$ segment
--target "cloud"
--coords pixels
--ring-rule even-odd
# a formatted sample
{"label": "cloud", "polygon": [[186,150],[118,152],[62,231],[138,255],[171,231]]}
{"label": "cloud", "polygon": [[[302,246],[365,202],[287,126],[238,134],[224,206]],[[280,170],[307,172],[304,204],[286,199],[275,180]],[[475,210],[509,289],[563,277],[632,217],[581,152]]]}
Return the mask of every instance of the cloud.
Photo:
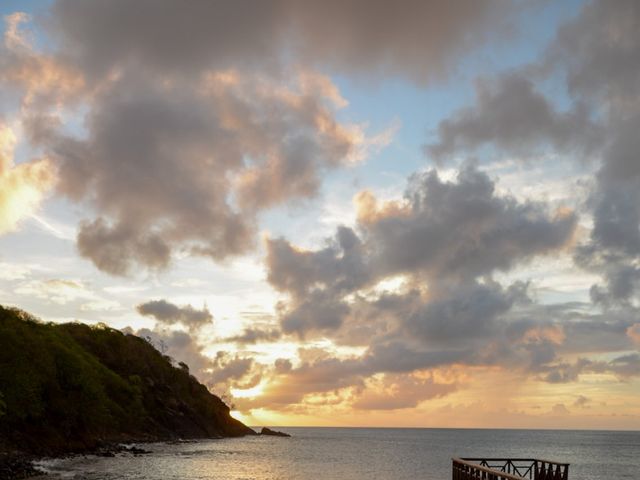
{"label": "cloud", "polygon": [[211,385],[217,385],[225,383],[235,379],[241,379],[249,373],[254,363],[253,359],[249,358],[233,357],[229,358],[230,356],[222,352],[218,352],[212,367],[212,372],[208,379]]}
{"label": "cloud", "polygon": [[640,376],[640,354],[636,353],[631,353],[617,356],[610,360],[591,360],[587,358],[579,358],[574,363],[563,362],[545,367],[548,372],[543,379],[550,383],[565,383],[577,381],[582,374],[607,374],[612,375],[623,381],[635,377]]}
{"label": "cloud", "polygon": [[310,73],[295,78],[286,86],[234,72],[210,75],[195,84],[182,82],[167,85],[126,74],[95,97],[87,118],[88,132],[86,138],[75,138],[50,129],[42,131],[37,121],[30,124],[35,139],[50,151],[60,170],[59,192],[76,201],[90,204],[98,215],[80,224],[77,240],[79,252],[102,270],[115,275],[127,275],[135,265],[158,270],[167,267],[176,253],[209,257],[218,260],[247,252],[254,244],[257,212],[294,198],[310,198],[318,192],[322,172],[349,163],[362,137],[354,132],[358,127],[341,125],[333,117],[332,99],[324,97],[327,85],[309,80]]}
{"label": "cloud", "polygon": [[640,345],[640,323],[635,323],[626,330],[627,335],[631,338],[633,342],[639,345]]}
{"label": "cloud", "polygon": [[[248,356],[252,353],[206,355],[202,326],[212,323],[211,312],[158,300],[139,304],[138,311],[157,320],[155,331],[140,330],[216,391],[264,387],[264,395],[242,401],[246,408],[294,409],[298,406],[344,404],[360,409],[392,410],[413,407],[465,387],[464,380],[442,381],[438,369],[490,369],[550,383],[576,382],[591,374],[625,382],[638,376],[637,327],[640,276],[639,57],[639,9],[634,2],[593,1],[559,31],[552,46],[538,64],[477,81],[475,101],[441,122],[425,152],[437,162],[487,151],[525,158],[552,151],[554,157],[593,161],[598,171],[585,211],[593,214],[593,228],[586,235],[575,211],[505,194],[482,169],[463,163],[453,175],[433,169],[411,176],[404,197],[385,202],[366,190],[356,197],[357,219],[353,225],[339,227],[322,245],[305,249],[286,237],[266,239],[266,266],[269,283],[282,295],[275,309],[280,329],[255,324],[224,340],[241,345],[276,341],[289,334],[318,343],[266,366]],[[363,126],[342,122],[347,101],[332,80],[316,71],[328,71],[350,79],[403,78],[424,86],[448,77],[468,51],[505,33],[501,28],[517,7],[494,1],[431,2],[331,1],[318,4],[281,0],[199,3],[186,10],[178,0],[89,2],[57,0],[46,20],[51,46],[38,52],[24,27],[27,16],[10,15],[0,55],[0,84],[16,104],[29,147],[46,153],[45,160],[14,161],[14,140],[4,141],[0,161],[0,232],[15,229],[20,219],[32,213],[57,177],[58,193],[81,207],[85,217],[78,227],[77,250],[104,272],[116,275],[165,268],[186,255],[222,261],[253,250],[261,217],[267,209],[317,196],[326,173],[361,162],[369,152],[389,144],[396,126],[370,137]],[[537,285],[517,280],[529,273],[519,269],[544,256],[562,255],[573,247],[576,264],[603,277],[591,290],[591,302],[537,304]],[[23,284],[24,292],[62,301],[81,288],[55,281]],[[567,82],[567,97],[557,102],[556,79]],[[564,403],[551,412],[567,416]],[[579,396],[574,407],[584,407],[589,401]]]}
{"label": "cloud", "polygon": [[[599,163],[586,209],[593,215],[593,227],[588,238],[581,241],[574,253],[575,262],[579,267],[602,276],[602,281],[591,288],[591,297],[595,306],[611,313],[623,308],[632,313],[640,295],[640,196],[640,163],[638,159],[640,144],[637,133],[640,126],[640,105],[637,100],[640,93],[640,9],[634,1],[613,2],[593,1],[584,5],[578,15],[560,27],[554,39],[538,61],[515,70],[502,73],[491,79],[478,80],[475,104],[458,110],[451,117],[440,122],[435,140],[425,147],[425,152],[438,162],[454,155],[468,155],[488,146],[499,153],[527,158],[534,154],[550,151],[569,161],[589,159]],[[543,95],[537,85],[553,79],[565,82],[568,107],[559,110],[554,99]]]}
{"label": "cloud", "polygon": [[0,280],[6,280],[10,281],[23,280],[29,277],[34,269],[41,268],[39,265],[32,265],[19,263],[7,262],[2,261],[0,264]]}
{"label": "cloud", "polygon": [[6,27],[2,44],[0,48],[0,84],[18,98],[21,98],[22,109],[41,108],[47,106],[61,107],[73,103],[84,90],[84,80],[82,74],[72,66],[51,55],[38,52],[34,49],[29,33],[22,28],[22,24],[28,24],[31,19],[26,13],[17,12],[4,17]]}
{"label": "cloud", "polygon": [[183,362],[188,365],[190,373],[210,389],[220,395],[228,396],[230,388],[247,388],[260,377],[262,366],[256,363],[252,358],[229,354],[224,352],[218,352],[212,357],[204,353],[204,349],[194,331],[171,330],[161,327],[153,330],[145,328],[135,331],[130,328],[123,329],[126,333],[130,333],[146,339],[158,350],[172,358],[174,363]]}
{"label": "cloud", "polygon": [[[147,339],[161,352],[168,355],[176,362],[184,362],[189,368],[190,373],[214,392],[229,399],[231,389],[245,389],[255,387],[262,378],[264,366],[258,363],[250,356],[219,351],[213,356],[205,352],[206,343],[203,337],[203,327],[213,324],[213,316],[207,308],[197,309],[189,305],[179,306],[162,299],[149,301],[137,306],[136,310],[142,315],[156,319],[157,323],[153,330],[144,328],[134,332],[131,328],[129,332]],[[257,333],[255,338],[248,339],[248,343],[258,341]],[[176,326],[187,330],[175,329]],[[234,341],[229,338],[222,341]],[[242,339],[236,339],[239,343]]]}
{"label": "cloud", "polygon": [[195,5],[186,10],[178,0],[140,1],[134,6],[123,0],[94,4],[76,0],[58,0],[52,7],[51,28],[66,53],[94,77],[131,65],[155,72],[196,74],[204,70],[242,66],[248,68],[275,70],[286,54],[296,63],[322,66],[352,74],[400,75],[420,83],[443,79],[471,47],[504,35],[509,16],[518,9],[506,2],[488,0],[447,2],[406,1],[399,5],[381,1],[329,1],[322,4],[284,0],[271,0],[260,2],[220,2]]}
{"label": "cloud", "polygon": [[[553,214],[544,203],[522,202],[510,196],[497,193],[493,181],[476,167],[464,165],[453,180],[445,181],[433,170],[412,176],[403,199],[380,202],[368,191],[357,195],[358,221],[354,227],[341,227],[315,251],[302,249],[283,238],[267,239],[267,279],[285,296],[277,308],[282,330],[307,338],[327,338],[338,344],[365,348],[360,355],[344,357],[331,354],[303,361],[277,374],[262,397],[245,405],[249,409],[260,405],[280,409],[288,402],[304,404],[329,392],[358,391],[381,375],[408,375],[456,365],[499,368],[555,383],[577,381],[584,371],[602,371],[624,379],[632,367],[633,359],[616,362],[581,361],[573,364],[563,361],[564,354],[594,352],[601,339],[615,352],[630,348],[625,332],[630,322],[626,319],[586,319],[583,304],[539,305],[526,282],[517,281],[504,285],[492,278],[498,272],[509,272],[537,257],[560,251],[571,245],[577,222],[576,214],[562,208]],[[391,395],[393,381],[360,400],[362,408],[409,408],[439,389],[417,383],[414,390],[425,394]],[[305,385],[293,391],[288,384]]]}
{"label": "cloud", "polygon": [[[368,150],[389,144],[389,132],[367,137],[363,126],[338,122],[336,112],[347,104],[332,80],[305,67],[288,64],[277,69],[255,70],[232,52],[235,47],[229,39],[210,45],[211,22],[200,23],[204,17],[220,21],[226,9],[233,19],[241,22],[255,17],[242,14],[236,4],[203,6],[185,10],[177,2],[165,1],[165,9],[150,4],[134,7],[116,2],[94,7],[61,1],[54,5],[49,27],[60,34],[57,51],[37,51],[20,26],[29,20],[25,14],[10,15],[0,59],[3,66],[1,79],[23,103],[19,116],[31,147],[45,151],[49,159],[18,166],[11,179],[15,184],[17,175],[44,182],[44,171],[59,170],[58,193],[90,208],[95,215],[80,222],[77,238],[78,251],[102,270],[113,275],[129,275],[135,266],[156,270],[167,268],[176,255],[206,256],[218,261],[245,253],[255,246],[257,214],[293,199],[308,199],[318,194],[324,172],[353,164],[364,159]],[[191,56],[180,53],[180,42],[172,43],[174,50],[161,49],[152,55],[158,41],[145,44],[156,32],[170,37],[181,27],[165,28],[200,9],[206,10],[189,21],[189,35],[183,36]],[[100,15],[102,27],[116,20],[121,31],[107,47],[102,41],[75,43],[74,35],[110,35],[114,32],[95,28],[83,22],[93,15]],[[148,30],[137,24],[134,32],[126,32],[128,22],[120,22],[123,14],[129,19],[140,14]],[[84,115],[82,128],[69,128],[66,115]],[[225,21],[227,33],[243,43],[247,38]],[[198,24],[202,29],[200,50],[190,48]],[[88,56],[100,65],[99,69],[84,63],[82,51],[98,48]],[[274,4],[272,12],[267,4],[259,25],[280,8]],[[250,57],[256,49],[251,42],[239,49]],[[210,55],[227,58],[233,62],[207,62]],[[149,71],[139,53],[154,65]],[[120,43],[129,33],[136,37]],[[153,63],[164,57],[168,63]]]}
{"label": "cloud", "polygon": [[180,323],[190,328],[199,328],[213,322],[213,316],[206,307],[200,310],[189,305],[183,306],[178,306],[163,299],[146,302],[138,305],[136,309],[141,315],[153,317],[161,324],[172,325],[176,323]]}
{"label": "cloud", "polygon": [[55,169],[52,163],[46,159],[33,160],[15,165],[13,159],[16,140],[13,130],[0,121],[0,235],[15,230],[20,221],[36,211],[40,203],[48,191],[54,184],[56,176]]}
{"label": "cloud", "polygon": [[[628,308],[639,298],[640,290],[640,233],[640,170],[638,158],[640,143],[637,133],[640,126],[640,105],[637,100],[640,92],[640,9],[635,1],[614,2],[594,1],[584,5],[578,15],[560,27],[554,39],[538,61],[515,70],[502,73],[491,79],[478,80],[475,104],[461,109],[439,124],[436,140],[425,146],[425,152],[439,162],[456,154],[467,155],[485,147],[494,148],[498,154],[515,155],[526,158],[542,152],[550,151],[569,161],[588,159],[599,162],[590,197],[585,207],[594,217],[589,239],[581,241],[574,254],[577,266],[602,276],[602,282],[592,286],[591,297],[595,305],[603,309]],[[553,79],[566,82],[568,108],[559,111],[555,99],[543,95],[537,85]]]}
{"label": "cloud", "polygon": [[317,284],[332,285],[336,291],[350,291],[368,281],[369,274],[363,260],[362,242],[353,230],[348,227],[341,226],[337,230],[335,237],[329,241],[327,247],[317,251],[305,251],[294,247],[285,239],[267,239],[267,255],[266,259],[269,282],[280,290],[292,292],[297,295],[303,295]]}
{"label": "cloud", "polygon": [[[434,170],[412,177],[403,202],[374,211],[364,208],[361,212],[368,239],[375,251],[375,262],[378,268],[386,274],[420,270],[432,276],[473,277],[499,270],[508,271],[519,263],[562,247],[571,239],[576,222],[576,216],[572,211],[561,210],[549,215],[544,204],[532,202],[519,203],[513,197],[496,195],[494,184],[486,174],[471,166],[465,166],[459,171],[455,182],[443,182]],[[398,209],[398,214],[389,214],[389,208]]]}
{"label": "cloud", "polygon": [[[576,223],[575,213],[560,210],[551,216],[542,203],[519,203],[512,197],[496,195],[493,183],[487,175],[468,165],[459,172],[455,182],[443,182],[435,171],[412,176],[404,201],[394,201],[380,207],[370,194],[358,195],[360,235],[349,227],[340,227],[324,248],[313,251],[300,250],[284,239],[267,240],[267,266],[268,280],[274,287],[290,296],[290,302],[280,307],[280,321],[285,331],[301,334],[315,330],[337,330],[344,322],[354,302],[346,300],[347,295],[360,293],[392,276],[403,275],[428,292],[433,303],[420,312],[407,312],[415,325],[423,324],[417,319],[435,318],[428,332],[432,336],[437,329],[436,322],[441,322],[443,329],[454,329],[455,321],[461,322],[459,330],[466,330],[465,321],[441,318],[441,313],[464,314],[481,324],[483,317],[473,314],[475,299],[482,301],[474,307],[487,311],[487,319],[499,312],[508,310],[513,301],[487,295],[489,288],[474,283],[473,279],[499,271],[507,271],[531,258],[563,248],[571,239]],[[438,296],[459,296],[438,313]],[[414,301],[416,297],[409,295],[406,300]]]}
{"label": "cloud", "polygon": [[600,168],[589,203],[593,213],[593,226],[589,240],[581,244],[576,252],[576,262],[584,268],[603,275],[603,282],[592,288],[592,299],[603,308],[627,307],[637,299],[639,294],[640,229],[640,162],[638,158],[640,147],[637,132],[640,127],[640,107],[638,103],[640,71],[640,9],[635,1],[614,2],[595,1],[585,6],[580,15],[559,30],[556,40],[548,55],[547,61],[555,65],[561,64],[567,70],[567,83],[572,96],[591,102],[605,113],[607,121],[607,128]]}
{"label": "cloud", "polygon": [[570,413],[569,411],[564,404],[560,403],[558,403],[553,406],[550,412],[551,415],[562,416],[569,415]]}
{"label": "cloud", "polygon": [[[96,214],[80,223],[77,238],[78,252],[108,274],[129,275],[137,266],[154,270],[167,268],[176,256],[191,255],[206,256],[218,261],[253,249],[258,212],[294,199],[310,198],[319,191],[323,172],[360,161],[369,149],[389,144],[389,132],[367,138],[361,126],[340,124],[334,112],[347,103],[331,80],[308,69],[315,65],[333,65],[348,71],[395,71],[421,82],[444,75],[467,46],[491,35],[496,25],[494,11],[508,12],[499,2],[467,2],[450,6],[415,1],[401,9],[383,2],[364,8],[358,1],[329,3],[319,10],[309,4],[279,0],[252,5],[250,16],[242,4],[231,2],[183,8],[178,1],[164,0],[161,4],[144,1],[134,7],[121,0],[95,6],[73,0],[56,1],[45,24],[58,50],[48,53],[36,52],[19,26],[29,18],[19,13],[9,19],[4,57],[11,73],[6,79],[27,98],[39,97],[23,113],[24,126],[34,146],[46,150],[60,171],[59,193],[90,207]],[[86,133],[65,131],[57,106],[79,105],[86,111]],[[329,42],[339,42],[340,48],[329,47]]]}
{"label": "cloud", "polygon": [[517,284],[504,291],[499,284],[463,283],[454,287],[451,291],[432,299],[412,313],[410,317],[406,320],[405,327],[411,335],[421,339],[425,342],[441,348],[453,343],[458,346],[479,339],[487,339],[498,334],[502,327],[500,320],[500,316],[508,312],[516,301],[527,299],[526,295]]}
{"label": "cloud", "polygon": [[370,385],[354,403],[353,408],[363,410],[392,410],[417,407],[423,401],[448,395],[457,389],[457,385],[450,383],[438,383],[432,375],[425,378],[418,378],[412,375],[385,375],[376,390],[376,385]]}
{"label": "cloud", "polygon": [[[388,293],[381,297],[358,298],[351,306],[351,310],[338,330],[323,330],[320,336],[339,342],[359,324],[353,313],[365,305],[363,324],[372,328],[359,345],[363,348],[358,354],[342,355],[330,348],[305,349],[298,352],[298,363],[280,358],[273,367],[263,370],[263,391],[257,397],[239,400],[237,404],[243,411],[259,408],[302,413],[319,405],[334,403],[361,409],[390,409],[411,408],[426,400],[450,394],[467,386],[468,380],[463,378],[443,381],[437,372],[458,368],[490,369],[550,383],[579,382],[584,374],[600,374],[623,382],[639,375],[637,355],[623,353],[606,360],[590,359],[583,355],[627,350],[634,347],[625,334],[629,321],[620,319],[592,319],[576,312],[582,308],[575,304],[539,305],[530,298],[525,284],[516,283],[506,288],[494,282],[482,283],[479,279],[476,285],[461,284],[436,298]],[[412,313],[431,309],[441,313],[426,317],[411,318]],[[578,361],[564,360],[577,355]],[[478,312],[475,317],[465,312]]]}
{"label": "cloud", "polygon": [[105,297],[83,282],[76,280],[55,278],[39,279],[32,278],[21,282],[16,285],[13,292],[24,297],[37,298],[46,300],[51,304],[63,305],[79,303],[78,307],[82,312],[91,311],[103,311],[116,310],[120,308],[120,304],[118,301]]}
{"label": "cloud", "polygon": [[457,153],[468,154],[485,145],[493,145],[500,150],[526,157],[530,157],[540,152],[540,145],[551,146],[555,152],[574,152],[582,154],[589,154],[600,146],[604,138],[602,128],[591,120],[590,112],[584,103],[578,103],[569,111],[559,113],[543,95],[536,91],[533,82],[520,73],[506,73],[496,79],[479,79],[476,86],[476,105],[462,109],[438,124],[436,142],[424,146],[425,153],[434,160],[441,161]]}
{"label": "cloud", "polygon": [[[637,136],[627,129],[640,128],[640,109],[639,115],[625,126],[625,132],[616,134],[612,139],[603,159],[603,164],[597,178],[596,185],[589,200],[593,215],[593,226],[589,239],[578,246],[575,253],[576,263],[586,269],[603,276],[603,283],[592,287],[592,299],[605,307],[630,303],[640,295],[640,196],[640,171],[637,167],[638,161]],[[626,162],[627,166],[621,166]]]}
{"label": "cloud", "polygon": [[634,99],[640,84],[640,34],[638,30],[640,11],[639,5],[632,0],[624,0],[612,3],[605,0],[596,0],[585,5],[578,16],[559,28],[557,35],[547,54],[547,61],[552,63],[560,62],[567,73],[567,83],[572,93],[584,97],[595,95],[618,104],[626,99]]}
{"label": "cloud", "polygon": [[583,408],[589,408],[589,404],[593,401],[590,398],[583,395],[579,395],[573,404],[573,406]]}
{"label": "cloud", "polygon": [[348,305],[321,291],[313,291],[309,297],[296,304],[294,308],[285,310],[281,318],[281,322],[282,330],[286,333],[291,333],[296,332],[302,337],[306,331],[315,330],[336,330],[342,323],[344,318],[349,311]]}
{"label": "cloud", "polygon": [[189,366],[191,374],[195,376],[202,382],[206,381],[208,373],[212,366],[212,359],[203,354],[202,348],[196,340],[187,332],[180,330],[175,330],[169,331],[165,329],[159,330],[152,330],[145,328],[136,331],[127,327],[124,331],[148,340],[152,345],[162,353],[169,355],[177,362],[184,362]]}
{"label": "cloud", "polygon": [[243,330],[241,334],[225,338],[221,341],[226,342],[230,342],[244,345],[260,343],[269,343],[277,341],[281,336],[281,331],[275,329],[247,328]]}

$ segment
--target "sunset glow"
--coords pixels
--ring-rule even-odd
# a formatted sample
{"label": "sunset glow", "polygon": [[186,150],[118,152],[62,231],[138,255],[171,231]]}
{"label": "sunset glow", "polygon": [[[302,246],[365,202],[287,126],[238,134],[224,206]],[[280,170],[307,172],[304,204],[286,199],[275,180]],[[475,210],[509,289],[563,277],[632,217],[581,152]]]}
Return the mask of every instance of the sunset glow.
{"label": "sunset glow", "polygon": [[232,1],[221,15],[215,2],[196,2],[185,10],[179,2],[138,2],[132,9],[123,1],[3,1],[0,11],[4,23],[0,58],[0,304],[24,309],[46,321],[99,323],[144,337],[231,406],[233,417],[250,425],[608,429],[640,429],[640,38],[640,7],[633,1],[505,2],[416,2],[410,10],[384,1],[364,14],[359,2],[262,1],[250,15]]}

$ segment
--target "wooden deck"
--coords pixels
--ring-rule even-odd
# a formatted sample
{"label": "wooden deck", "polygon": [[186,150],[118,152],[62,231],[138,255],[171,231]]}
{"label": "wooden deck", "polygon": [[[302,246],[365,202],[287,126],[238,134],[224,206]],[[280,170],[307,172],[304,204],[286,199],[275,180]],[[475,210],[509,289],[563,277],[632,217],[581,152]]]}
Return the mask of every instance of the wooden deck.
{"label": "wooden deck", "polygon": [[568,480],[569,463],[560,463],[542,459],[526,458],[452,458],[452,480],[520,480],[524,479],[533,480]]}

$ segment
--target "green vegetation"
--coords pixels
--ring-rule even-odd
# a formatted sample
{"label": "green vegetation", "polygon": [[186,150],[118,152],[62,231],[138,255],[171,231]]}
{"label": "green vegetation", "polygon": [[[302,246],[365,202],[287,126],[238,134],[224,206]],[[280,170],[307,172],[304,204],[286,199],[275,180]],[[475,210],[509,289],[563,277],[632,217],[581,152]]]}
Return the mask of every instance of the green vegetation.
{"label": "green vegetation", "polygon": [[44,323],[19,310],[0,307],[0,447],[42,454],[51,454],[93,448],[104,442],[131,440],[235,436],[254,433],[250,429],[230,416],[228,407],[188,373],[186,365],[177,367],[144,339],[100,325],[92,327],[81,323],[58,324]]}

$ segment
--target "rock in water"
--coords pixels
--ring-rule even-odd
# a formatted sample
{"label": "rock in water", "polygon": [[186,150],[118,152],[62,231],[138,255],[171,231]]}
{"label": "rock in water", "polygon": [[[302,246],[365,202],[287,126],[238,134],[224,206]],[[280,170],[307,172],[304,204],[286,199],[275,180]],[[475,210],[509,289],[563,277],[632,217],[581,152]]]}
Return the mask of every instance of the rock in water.
{"label": "rock in water", "polygon": [[292,436],[286,433],[273,430],[266,427],[263,427],[260,433],[262,435],[274,436],[285,437],[290,437]]}

